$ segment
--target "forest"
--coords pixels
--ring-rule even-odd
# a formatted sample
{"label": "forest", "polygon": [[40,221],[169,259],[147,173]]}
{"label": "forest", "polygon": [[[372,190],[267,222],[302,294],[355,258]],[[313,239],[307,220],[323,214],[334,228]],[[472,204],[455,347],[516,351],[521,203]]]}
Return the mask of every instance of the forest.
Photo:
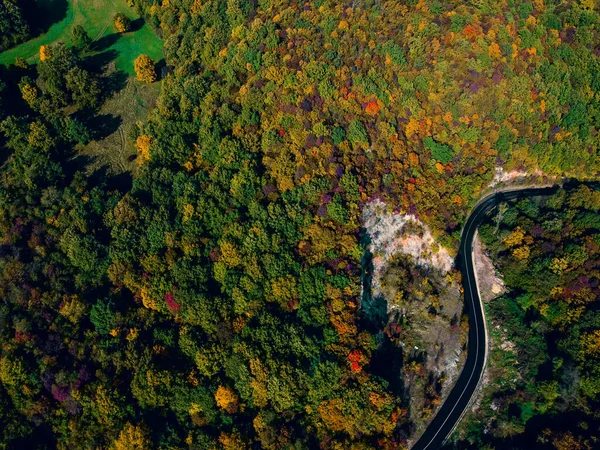
{"label": "forest", "polygon": [[[599,15],[594,1],[512,0],[434,1],[418,0],[127,0],[127,4],[164,40],[165,71],[143,54],[132,64],[139,86],[160,82],[160,95],[144,120],[123,137],[137,150],[131,170],[117,176],[110,166],[91,171],[83,148],[92,141],[101,142],[107,116],[99,112],[118,87],[120,72],[107,74],[84,29],[74,29],[71,40],[42,46],[35,58],[18,58],[0,74],[0,448],[181,449],[405,449],[415,438],[415,414],[402,384],[406,377],[432,378],[421,361],[428,356],[410,354],[401,343],[414,341],[413,330],[383,313],[376,317],[362,305],[368,233],[361,218],[365,205],[381,199],[396,213],[412,214],[428,227],[439,245],[455,256],[465,215],[493,181],[497,167],[553,180],[560,178],[593,179],[599,173],[600,79]],[[598,434],[597,401],[600,391],[595,300],[598,293],[598,189],[586,186],[555,196],[542,206],[534,201],[509,206],[500,222],[482,226],[481,235],[512,290],[489,306],[496,317],[509,325],[520,352],[519,381],[492,394],[506,407],[492,435],[475,423],[452,446],[499,449],[519,438],[558,449],[595,447]],[[0,0],[0,51],[31,37],[16,0]],[[417,298],[432,302],[427,277],[410,270],[416,262],[404,257],[393,269],[426,287]],[[128,15],[113,20],[117,33],[128,33]],[[436,306],[423,306],[432,321],[446,316]],[[559,427],[574,410],[579,414],[576,427]],[[386,369],[391,354],[398,362],[398,372]],[[430,391],[433,409],[440,396]],[[558,423],[546,431],[545,419]]]}

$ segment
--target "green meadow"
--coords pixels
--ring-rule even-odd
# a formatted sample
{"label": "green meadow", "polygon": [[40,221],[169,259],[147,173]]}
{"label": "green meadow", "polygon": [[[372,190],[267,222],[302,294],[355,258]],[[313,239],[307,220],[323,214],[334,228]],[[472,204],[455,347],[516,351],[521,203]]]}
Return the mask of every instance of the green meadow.
{"label": "green meadow", "polygon": [[[136,21],[139,17],[133,8],[128,7],[123,0],[69,0],[65,17],[58,22],[53,24],[45,34],[10,49],[0,54],[0,64],[7,65],[13,63],[17,57],[22,57],[31,63],[39,59],[39,47],[61,41],[71,45],[71,30],[76,25],[82,25],[89,35],[96,43],[97,48],[90,55],[108,52],[108,56],[114,52],[116,68],[125,72],[129,75],[133,75],[133,61],[139,54],[144,53],[156,61],[162,60],[162,42],[148,26],[140,21]],[[136,25],[134,31],[119,35],[113,24],[113,17],[117,12],[122,12],[132,19]]]}

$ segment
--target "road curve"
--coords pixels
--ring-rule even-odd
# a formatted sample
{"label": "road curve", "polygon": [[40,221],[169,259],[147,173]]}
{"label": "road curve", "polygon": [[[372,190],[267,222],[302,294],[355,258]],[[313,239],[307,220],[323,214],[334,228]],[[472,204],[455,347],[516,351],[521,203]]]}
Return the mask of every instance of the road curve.
{"label": "road curve", "polygon": [[465,309],[469,319],[468,349],[467,358],[463,369],[453,389],[429,426],[411,450],[438,450],[450,436],[460,421],[467,409],[482,377],[487,360],[488,348],[488,342],[487,329],[482,302],[480,298],[474,269],[473,254],[473,240],[479,225],[489,211],[504,201],[520,198],[551,195],[558,190],[560,186],[514,189],[495,192],[483,198],[473,209],[466,222],[462,232],[458,256],[456,262],[461,271],[463,280]]}

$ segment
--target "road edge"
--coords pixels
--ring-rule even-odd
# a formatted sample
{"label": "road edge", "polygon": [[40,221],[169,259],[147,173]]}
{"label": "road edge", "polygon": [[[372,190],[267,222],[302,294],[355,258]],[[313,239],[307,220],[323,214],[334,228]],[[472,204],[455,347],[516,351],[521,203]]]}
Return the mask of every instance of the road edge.
{"label": "road edge", "polygon": [[485,348],[483,368],[484,368],[481,373],[476,388],[473,392],[468,402],[467,406],[463,411],[459,419],[455,424],[446,437],[443,442],[444,444],[453,435],[457,428],[461,423],[465,415],[469,412],[473,402],[477,395],[481,386],[487,367],[489,356],[489,349],[490,351],[489,341],[488,322],[485,308],[485,304],[481,296],[480,287],[479,283],[475,256],[474,255],[475,250],[474,246],[475,242],[478,237],[478,228],[473,237],[473,244],[471,254],[471,259],[474,270],[473,269],[476,288],[482,313],[485,333]]}

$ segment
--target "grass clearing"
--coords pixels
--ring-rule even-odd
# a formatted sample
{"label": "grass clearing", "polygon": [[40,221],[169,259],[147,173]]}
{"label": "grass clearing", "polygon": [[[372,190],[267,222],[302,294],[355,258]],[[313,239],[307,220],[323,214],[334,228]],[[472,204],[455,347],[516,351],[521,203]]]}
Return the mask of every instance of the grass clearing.
{"label": "grass clearing", "polygon": [[116,130],[100,141],[92,141],[81,150],[80,154],[91,159],[87,170],[91,172],[106,166],[113,175],[133,171],[137,165],[134,158],[137,153],[133,142],[128,138],[131,128],[137,126],[136,122],[147,122],[148,113],[152,108],[160,92],[161,83],[154,83],[150,85],[140,83],[129,77],[126,87],[105,102],[99,112],[99,116],[107,122],[115,122]]}
{"label": "grass clearing", "polygon": [[[31,63],[39,59],[39,46],[61,41],[71,45],[71,30],[76,25],[82,25],[92,39],[96,41],[96,50],[89,55],[106,53],[110,55],[114,53],[114,59],[117,70],[123,71],[129,75],[134,75],[133,61],[139,54],[144,53],[150,56],[153,60],[158,61],[162,59],[162,42],[156,35],[151,28],[140,20],[133,8],[128,7],[123,0],[69,0],[65,17],[50,27],[47,33],[8,50],[0,54],[0,64],[7,65],[13,63],[17,57],[22,57]],[[113,17],[119,11],[131,18],[134,23],[134,31],[120,35],[113,26]]]}

